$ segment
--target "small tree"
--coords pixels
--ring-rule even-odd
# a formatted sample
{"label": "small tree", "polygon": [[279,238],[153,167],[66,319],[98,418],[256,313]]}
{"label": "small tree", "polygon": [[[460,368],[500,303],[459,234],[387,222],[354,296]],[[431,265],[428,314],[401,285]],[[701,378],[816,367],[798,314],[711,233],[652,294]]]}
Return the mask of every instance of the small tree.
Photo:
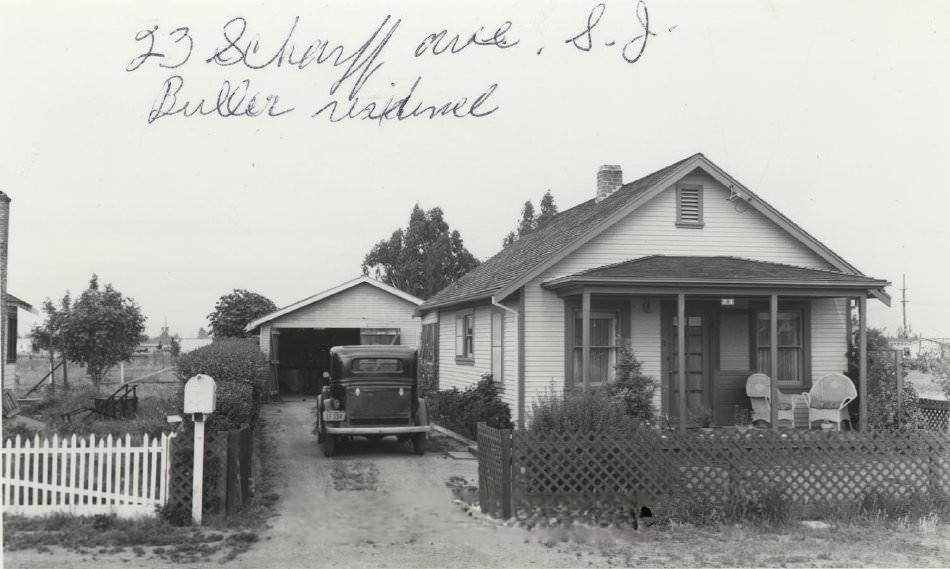
{"label": "small tree", "polygon": [[616,379],[606,384],[607,393],[612,398],[623,402],[626,414],[635,418],[642,423],[653,423],[656,418],[656,410],[653,404],[654,395],[658,386],[657,382],[651,377],[642,374],[642,363],[636,359],[630,341],[622,338],[618,338],[618,349],[617,364],[615,365]]}
{"label": "small tree", "polygon": [[[49,350],[51,367],[55,359],[55,351],[59,350],[63,354],[62,326],[71,306],[71,298],[68,291],[60,301],[60,305],[58,308],[48,297],[43,304],[43,310],[47,315],[46,321],[41,325],[35,325],[29,334],[37,348]],[[68,388],[67,366],[63,364],[63,386]]]}
{"label": "small tree", "polygon": [[67,359],[84,365],[88,375],[97,389],[107,372],[116,364],[130,359],[145,328],[145,318],[136,302],[131,298],[125,297],[110,284],[100,289],[97,275],[93,274],[90,280],[89,286],[62,317],[61,330],[62,347]]}
{"label": "small tree", "polygon": [[215,306],[214,311],[207,316],[212,332],[216,339],[226,337],[245,338],[247,335],[244,329],[247,324],[256,319],[277,310],[276,305],[269,299],[259,294],[242,289],[234,289],[232,293],[221,296]]}
{"label": "small tree", "polygon": [[507,247],[521,238],[535,231],[550,222],[558,214],[558,209],[555,203],[554,198],[549,189],[540,200],[540,213],[536,213],[533,203],[529,200],[523,203],[521,217],[518,223],[517,232],[513,231],[509,232],[503,240],[503,247]]}

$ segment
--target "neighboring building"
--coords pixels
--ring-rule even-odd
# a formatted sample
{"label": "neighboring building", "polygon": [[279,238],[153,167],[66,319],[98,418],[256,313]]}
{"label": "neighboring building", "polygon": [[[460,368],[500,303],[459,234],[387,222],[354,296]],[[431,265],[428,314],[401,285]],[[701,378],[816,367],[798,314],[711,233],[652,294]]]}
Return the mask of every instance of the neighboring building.
{"label": "neighboring building", "polygon": [[[866,276],[699,153],[625,185],[619,166],[604,166],[598,171],[596,197],[560,213],[546,225],[516,241],[418,307],[425,331],[438,339],[439,388],[468,387],[490,372],[521,425],[534,398],[550,390],[599,385],[613,378],[619,336],[630,341],[645,373],[659,379],[656,408],[676,421],[684,406],[689,414],[710,410],[717,424],[732,424],[735,405],[749,406],[744,388],[747,377],[756,370],[771,374],[774,357],[779,386],[784,392],[805,392],[816,377],[847,369],[852,305],[864,311],[867,298],[877,298],[889,305],[888,282]],[[681,337],[677,324],[686,323]],[[770,346],[773,331],[778,345]]]}
{"label": "neighboring building", "polygon": [[159,335],[139,344],[136,349],[136,352],[141,353],[170,352],[173,341],[177,341],[181,346],[181,339],[177,334],[173,336],[169,334],[167,322],[166,322]]}
{"label": "neighboring building", "polygon": [[18,333],[18,309],[34,312],[32,306],[7,292],[8,268],[8,252],[10,209],[11,199],[0,190],[0,300],[0,359],[2,363],[0,367],[0,385],[4,388],[13,388],[16,371],[17,339]]}
{"label": "neighboring building", "polygon": [[274,381],[273,390],[285,394],[317,394],[324,383],[322,375],[328,368],[330,347],[341,345],[388,344],[419,347],[420,321],[412,313],[423,302],[416,297],[368,277],[360,277],[302,300],[257,319],[248,324],[245,330],[251,332],[260,329],[260,348],[270,359]]}
{"label": "neighboring building", "polygon": [[911,338],[888,338],[888,344],[893,349],[900,350],[905,358],[916,358],[922,356],[942,359],[950,356],[950,339],[944,338],[933,338],[913,337]]}

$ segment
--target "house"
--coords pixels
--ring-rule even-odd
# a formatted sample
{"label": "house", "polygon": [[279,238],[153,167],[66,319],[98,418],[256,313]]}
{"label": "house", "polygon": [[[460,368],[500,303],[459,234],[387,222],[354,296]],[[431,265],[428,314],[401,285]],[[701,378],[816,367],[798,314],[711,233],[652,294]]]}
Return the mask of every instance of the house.
{"label": "house", "polygon": [[950,356],[950,339],[944,338],[926,338],[918,336],[917,337],[899,338],[888,338],[888,343],[891,349],[900,350],[904,358],[909,358],[928,357],[942,359]]}
{"label": "house", "polygon": [[[619,337],[630,342],[644,372],[660,381],[654,405],[684,429],[690,414],[710,411],[718,425],[732,424],[736,405],[749,406],[744,387],[748,375],[760,370],[776,378],[779,390],[802,393],[821,375],[847,370],[847,353],[853,340],[859,348],[864,378],[858,392],[866,394],[866,301],[870,298],[889,304],[886,281],[869,278],[700,153],[624,185],[620,166],[601,166],[593,198],[559,214],[546,225],[509,246],[419,306],[424,329],[438,336],[439,388],[472,386],[485,373],[491,373],[519,425],[524,426],[533,399],[547,391],[600,385],[613,379]],[[850,315],[855,307],[859,313],[858,334],[852,332]]]}
{"label": "house", "polygon": [[389,344],[418,347],[420,335],[420,321],[412,315],[422,301],[416,297],[369,277],[363,276],[311,296],[250,322],[245,329],[249,333],[259,330],[260,348],[270,358],[273,380],[272,391],[278,391],[282,394],[317,394],[324,384],[323,372],[328,370],[330,348],[339,345]]}
{"label": "house", "polygon": [[0,386],[12,389],[16,375],[17,338],[18,334],[18,310],[22,309],[36,314],[32,306],[7,292],[8,268],[8,253],[10,210],[11,199],[4,192],[0,191],[0,300],[0,360]]}

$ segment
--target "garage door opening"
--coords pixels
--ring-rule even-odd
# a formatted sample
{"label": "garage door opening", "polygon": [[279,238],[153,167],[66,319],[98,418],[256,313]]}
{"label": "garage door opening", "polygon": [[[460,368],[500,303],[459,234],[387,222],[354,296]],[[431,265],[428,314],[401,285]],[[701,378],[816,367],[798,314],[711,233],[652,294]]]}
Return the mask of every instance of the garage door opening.
{"label": "garage door opening", "polygon": [[328,370],[330,348],[334,346],[351,345],[383,344],[398,345],[400,341],[400,330],[385,328],[282,328],[277,333],[279,339],[272,348],[276,348],[278,357],[278,384],[281,395],[318,395],[327,381],[323,378],[323,372]]}

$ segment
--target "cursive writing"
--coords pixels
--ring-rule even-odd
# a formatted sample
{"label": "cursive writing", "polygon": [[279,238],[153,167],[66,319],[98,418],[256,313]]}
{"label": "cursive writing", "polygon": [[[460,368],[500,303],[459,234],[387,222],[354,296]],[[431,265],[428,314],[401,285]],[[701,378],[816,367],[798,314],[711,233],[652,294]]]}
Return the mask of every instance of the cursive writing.
{"label": "cursive writing", "polygon": [[148,115],[147,122],[150,124],[163,117],[178,115],[189,117],[196,115],[210,115],[215,114],[222,117],[257,117],[266,114],[271,117],[281,116],[294,110],[293,107],[280,109],[278,95],[270,94],[262,97],[260,92],[251,93],[250,80],[243,80],[233,85],[229,80],[224,80],[216,98],[212,101],[203,98],[195,102],[185,99],[180,101],[179,96],[184,85],[184,79],[179,75],[174,75],[166,79]]}
{"label": "cursive writing", "polygon": [[419,43],[414,52],[415,57],[419,57],[425,54],[428,49],[433,55],[440,55],[447,52],[457,54],[472,45],[483,46],[494,46],[504,50],[519,45],[520,40],[509,41],[506,36],[512,25],[512,21],[504,21],[491,35],[485,36],[481,35],[485,26],[481,26],[462,42],[460,34],[448,37],[448,30],[444,29],[439,32],[429,34]]}
{"label": "cursive writing", "polygon": [[479,118],[490,115],[498,110],[497,106],[487,109],[482,109],[499,85],[494,83],[470,102],[466,96],[440,105],[425,103],[415,94],[423,78],[417,77],[405,96],[398,99],[392,95],[387,102],[381,105],[372,100],[364,104],[358,97],[352,98],[348,107],[335,100],[325,104],[311,116],[316,117],[325,113],[330,122],[335,123],[349,119],[377,121],[380,125],[387,120],[403,121],[407,119],[420,117],[431,119],[446,117],[453,118],[464,118],[468,117]]}

